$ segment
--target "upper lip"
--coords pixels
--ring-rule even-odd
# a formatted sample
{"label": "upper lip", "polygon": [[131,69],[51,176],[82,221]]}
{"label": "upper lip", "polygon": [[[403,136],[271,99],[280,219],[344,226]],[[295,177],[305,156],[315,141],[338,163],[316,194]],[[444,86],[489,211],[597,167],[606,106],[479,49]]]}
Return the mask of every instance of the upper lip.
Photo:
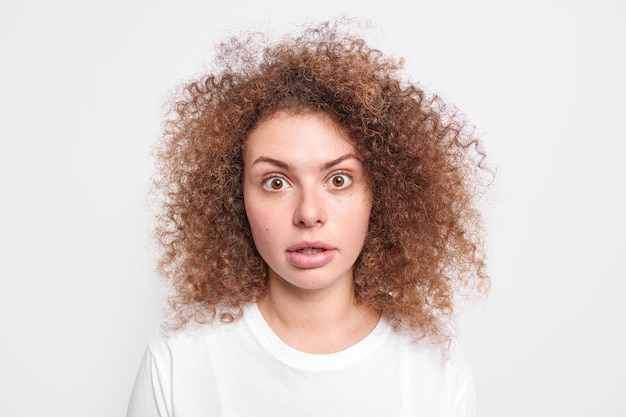
{"label": "upper lip", "polygon": [[323,242],[317,241],[302,241],[304,242],[299,242],[287,248],[287,252],[295,252],[299,250],[308,248],[319,249],[329,250],[334,249],[333,247],[328,245]]}

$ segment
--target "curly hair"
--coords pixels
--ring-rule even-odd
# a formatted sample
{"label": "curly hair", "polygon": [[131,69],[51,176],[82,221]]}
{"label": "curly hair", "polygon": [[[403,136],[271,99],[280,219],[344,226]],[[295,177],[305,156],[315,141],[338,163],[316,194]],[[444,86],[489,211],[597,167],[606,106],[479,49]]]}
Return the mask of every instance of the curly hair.
{"label": "curly hair", "polygon": [[204,322],[215,320],[232,321],[241,315],[243,304],[256,301],[267,292],[267,266],[254,246],[243,203],[243,151],[248,133],[260,122],[280,111],[296,113],[317,112],[327,114],[348,133],[362,160],[374,197],[366,243],[354,267],[355,295],[359,302],[384,315],[397,329],[405,328],[420,336],[440,337],[448,320],[453,317],[456,295],[487,293],[489,284],[483,247],[482,221],[475,197],[480,189],[485,155],[476,137],[457,112],[435,95],[429,96],[418,85],[402,80],[403,61],[388,57],[342,26],[345,20],[305,26],[300,33],[270,42],[256,32],[218,43],[214,70],[183,86],[173,98],[156,154],[159,167],[155,183],[163,198],[155,232],[162,249],[158,270],[171,283],[174,293],[169,299],[180,327],[192,319]]}

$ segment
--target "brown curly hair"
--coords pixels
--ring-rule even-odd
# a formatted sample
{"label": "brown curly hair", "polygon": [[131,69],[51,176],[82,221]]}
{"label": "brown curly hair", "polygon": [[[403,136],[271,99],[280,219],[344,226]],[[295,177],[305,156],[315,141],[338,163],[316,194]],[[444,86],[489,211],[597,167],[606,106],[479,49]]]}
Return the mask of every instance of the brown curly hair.
{"label": "brown curly hair", "polygon": [[442,336],[443,325],[453,317],[456,295],[485,293],[488,288],[480,215],[475,197],[483,183],[483,155],[477,139],[459,115],[437,96],[429,96],[419,87],[400,78],[403,62],[384,55],[347,29],[350,22],[341,20],[303,27],[299,34],[270,43],[258,32],[218,43],[214,71],[186,84],[174,97],[157,153],[158,175],[155,183],[163,199],[155,233],[163,250],[158,270],[171,282],[174,292],[170,299],[179,327],[192,319],[207,322],[218,317],[225,322],[238,318],[244,304],[257,300],[266,293],[267,266],[256,251],[244,208],[242,187],[244,147],[248,133],[261,121],[279,111],[296,112],[321,112],[329,115],[350,135],[362,160],[374,197],[367,240],[354,268],[355,294],[359,302],[384,315],[397,329],[408,328],[417,336]]}

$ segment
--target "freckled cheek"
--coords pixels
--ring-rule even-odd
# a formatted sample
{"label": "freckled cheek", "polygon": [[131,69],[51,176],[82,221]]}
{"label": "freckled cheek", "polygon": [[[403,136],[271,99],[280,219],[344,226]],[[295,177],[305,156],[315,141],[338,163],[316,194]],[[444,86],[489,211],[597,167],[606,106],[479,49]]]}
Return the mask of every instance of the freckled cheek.
{"label": "freckled cheek", "polygon": [[277,226],[272,223],[272,216],[267,215],[265,211],[258,211],[249,207],[247,211],[248,219],[250,226],[255,247],[264,260],[269,263],[273,257],[274,249],[278,240],[278,237],[275,232],[277,230]]}
{"label": "freckled cheek", "polygon": [[267,215],[265,211],[256,210],[252,209],[248,209],[247,212],[248,219],[253,235],[259,235],[263,233],[270,233],[273,228],[273,219],[271,215]]}
{"label": "freckled cheek", "polygon": [[337,219],[341,219],[341,223],[350,223],[355,225],[361,222],[365,221],[369,223],[369,218],[371,214],[372,198],[364,192],[362,193],[349,194],[350,199],[338,199],[331,204],[328,205],[328,215]]}
{"label": "freckled cheek", "polygon": [[360,235],[362,235],[364,239],[367,234],[369,227],[371,213],[371,209],[365,204],[361,210],[353,213],[352,218],[354,230],[358,230]]}

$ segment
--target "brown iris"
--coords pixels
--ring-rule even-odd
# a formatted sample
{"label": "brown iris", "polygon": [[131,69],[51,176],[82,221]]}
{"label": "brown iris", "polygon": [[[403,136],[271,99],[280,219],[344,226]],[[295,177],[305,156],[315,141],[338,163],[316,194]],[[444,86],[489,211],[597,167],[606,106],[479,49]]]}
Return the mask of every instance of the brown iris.
{"label": "brown iris", "polygon": [[283,180],[279,178],[276,178],[271,181],[270,185],[273,190],[278,190],[282,189],[283,185]]}
{"label": "brown iris", "polygon": [[333,186],[337,187],[341,187],[344,186],[345,182],[345,179],[341,176],[336,176],[332,178],[332,182]]}

